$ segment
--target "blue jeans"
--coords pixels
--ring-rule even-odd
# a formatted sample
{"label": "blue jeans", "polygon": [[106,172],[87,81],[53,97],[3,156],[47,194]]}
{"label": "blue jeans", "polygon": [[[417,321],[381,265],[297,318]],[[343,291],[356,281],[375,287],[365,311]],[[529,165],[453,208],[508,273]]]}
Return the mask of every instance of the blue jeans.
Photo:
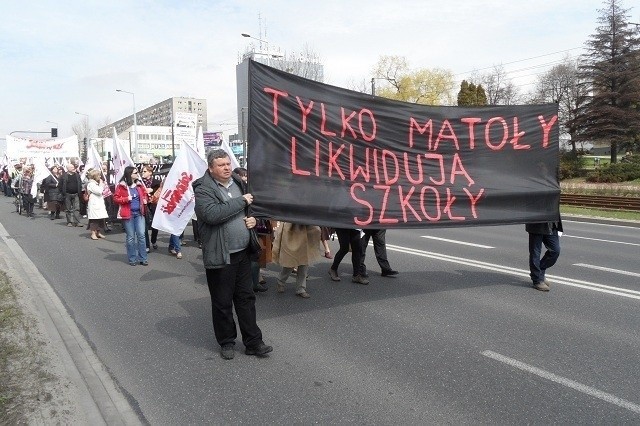
{"label": "blue jeans", "polygon": [[128,259],[129,263],[146,262],[147,258],[145,239],[145,218],[139,212],[132,212],[132,215],[130,219],[123,219],[122,222],[126,235],[126,246]]}
{"label": "blue jeans", "polygon": [[[530,276],[534,284],[544,281],[546,270],[555,264],[560,254],[560,246],[559,237],[556,230],[554,230],[552,235],[533,234],[529,232],[529,258]],[[542,258],[540,258],[542,245],[543,243],[547,250]]]}
{"label": "blue jeans", "polygon": [[181,251],[181,247],[180,236],[171,234],[170,238],[169,239],[169,245],[168,249],[170,250],[174,250],[178,253],[182,252]]}

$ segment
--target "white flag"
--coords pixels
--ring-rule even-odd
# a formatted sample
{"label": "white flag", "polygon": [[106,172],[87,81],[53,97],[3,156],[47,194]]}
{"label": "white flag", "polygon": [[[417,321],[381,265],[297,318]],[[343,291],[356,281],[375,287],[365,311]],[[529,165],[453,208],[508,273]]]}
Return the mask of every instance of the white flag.
{"label": "white flag", "polygon": [[[87,161],[85,165],[85,171],[92,169],[100,170],[102,174],[102,162],[96,148],[92,143],[90,146],[87,155]],[[106,176],[105,179],[106,181]]]}
{"label": "white flag", "polygon": [[179,236],[183,232],[194,212],[195,206],[195,199],[192,182],[203,175],[207,169],[207,164],[189,144],[184,144],[178,154],[163,183],[162,191],[156,209],[151,227]]}
{"label": "white flag", "polygon": [[38,196],[37,195],[38,190],[37,188],[37,184],[43,181],[47,177],[51,174],[44,161],[44,159],[34,159],[33,166],[34,164],[33,180],[33,184],[31,188],[31,194],[34,198]]}
{"label": "white flag", "polygon": [[113,162],[113,167],[115,175],[115,183],[119,182],[123,175],[125,167],[130,166],[136,167],[133,161],[127,152],[123,147],[120,140],[117,139],[117,135],[115,127],[113,129],[113,133],[114,147],[112,160]]}
{"label": "white flag", "polygon": [[202,127],[198,127],[198,131],[195,148],[196,148],[197,153],[199,154],[202,159],[206,159],[205,148],[204,143],[203,132]]}
{"label": "white flag", "polygon": [[[228,143],[223,139],[221,145],[221,149],[222,149],[228,154],[231,161],[232,170],[234,170],[239,167],[240,167],[240,165],[235,155],[231,149]],[[245,162],[246,164],[246,160],[245,158]]]}

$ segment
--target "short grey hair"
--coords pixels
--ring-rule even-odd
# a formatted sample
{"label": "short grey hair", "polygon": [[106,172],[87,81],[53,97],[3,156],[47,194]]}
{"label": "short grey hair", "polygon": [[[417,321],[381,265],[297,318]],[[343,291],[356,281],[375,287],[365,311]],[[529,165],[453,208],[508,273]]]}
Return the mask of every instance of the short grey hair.
{"label": "short grey hair", "polygon": [[210,168],[213,164],[214,160],[229,157],[229,155],[225,150],[221,149],[216,149],[208,152],[207,157],[207,163]]}

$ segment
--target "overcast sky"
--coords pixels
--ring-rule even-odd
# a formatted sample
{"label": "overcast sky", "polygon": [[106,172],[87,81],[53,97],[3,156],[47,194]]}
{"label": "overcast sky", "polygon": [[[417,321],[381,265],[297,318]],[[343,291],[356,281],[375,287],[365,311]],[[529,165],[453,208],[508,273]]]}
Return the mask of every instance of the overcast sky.
{"label": "overcast sky", "polygon": [[[382,55],[405,56],[411,68],[438,67],[452,70],[457,79],[468,78],[473,70],[487,68],[503,63],[507,70],[530,69],[512,73],[515,85],[523,85],[567,54],[577,56],[597,25],[598,9],[603,7],[602,0],[321,0],[311,1],[271,0],[239,1],[205,0],[108,1],[74,0],[0,1],[0,110],[0,138],[16,130],[48,130],[51,121],[59,123],[60,136],[72,135],[71,127],[83,118],[74,112],[90,115],[90,125],[96,128],[132,113],[132,96],[114,91],[119,89],[135,92],[136,108],[140,110],[173,96],[199,97],[208,100],[208,130],[231,130],[237,127],[236,111],[235,66],[252,41],[239,35],[245,33],[268,40],[269,46],[285,52],[301,51],[305,45],[318,54],[325,67],[325,83],[346,87],[354,82],[369,81],[373,67]],[[631,20],[640,22],[640,10],[631,10]],[[632,7],[634,2],[626,0],[625,7]]]}

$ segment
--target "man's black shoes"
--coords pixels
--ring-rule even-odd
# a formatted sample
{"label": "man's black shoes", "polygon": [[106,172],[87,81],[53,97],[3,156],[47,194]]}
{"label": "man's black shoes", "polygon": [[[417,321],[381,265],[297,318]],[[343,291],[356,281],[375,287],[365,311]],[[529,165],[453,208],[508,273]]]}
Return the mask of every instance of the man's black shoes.
{"label": "man's black shoes", "polygon": [[234,345],[230,344],[229,344],[222,346],[220,352],[222,358],[226,360],[230,360],[234,358],[235,353],[234,349]]}
{"label": "man's black shoes", "polygon": [[399,273],[398,271],[390,269],[386,270],[384,270],[381,272],[381,276],[385,277],[398,275]]}
{"label": "man's black shoes", "polygon": [[247,355],[254,355],[258,357],[263,357],[267,356],[267,354],[273,351],[273,347],[267,345],[263,342],[262,342],[257,345],[252,347],[247,347],[245,351],[246,356]]}
{"label": "man's black shoes", "polygon": [[253,287],[253,291],[257,293],[258,292],[264,292],[268,291],[268,287],[265,285],[260,283]]}

